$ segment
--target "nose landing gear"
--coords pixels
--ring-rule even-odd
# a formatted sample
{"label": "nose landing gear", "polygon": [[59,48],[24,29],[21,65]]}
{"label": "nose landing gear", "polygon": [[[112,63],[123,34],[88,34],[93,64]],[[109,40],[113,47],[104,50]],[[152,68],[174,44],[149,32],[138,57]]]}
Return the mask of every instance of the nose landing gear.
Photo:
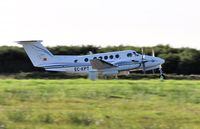
{"label": "nose landing gear", "polygon": [[160,80],[162,80],[166,79],[166,78],[162,70],[162,66],[160,64],[159,72],[160,70]]}

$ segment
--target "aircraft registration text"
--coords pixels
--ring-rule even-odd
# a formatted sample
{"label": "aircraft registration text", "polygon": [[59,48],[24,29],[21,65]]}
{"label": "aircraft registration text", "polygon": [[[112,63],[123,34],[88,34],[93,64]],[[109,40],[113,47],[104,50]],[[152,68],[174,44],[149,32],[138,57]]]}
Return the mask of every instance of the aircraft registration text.
{"label": "aircraft registration text", "polygon": [[84,66],[82,67],[74,67],[74,71],[89,71],[89,66]]}

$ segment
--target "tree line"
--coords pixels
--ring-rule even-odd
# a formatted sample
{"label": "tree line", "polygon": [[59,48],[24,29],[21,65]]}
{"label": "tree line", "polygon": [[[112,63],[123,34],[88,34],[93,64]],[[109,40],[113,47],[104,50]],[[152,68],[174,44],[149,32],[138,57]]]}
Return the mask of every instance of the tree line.
{"label": "tree line", "polygon": [[[165,64],[163,64],[163,69],[165,73],[186,74],[200,74],[200,51],[195,49],[189,48],[173,48],[168,45],[158,45],[154,47],[144,47],[145,54],[151,55],[152,54],[152,50],[153,48],[155,52],[155,56],[161,57],[162,58],[166,60]],[[0,49],[0,72],[1,74],[6,73],[11,73],[28,72],[39,71],[43,71],[43,69],[35,68],[32,64],[22,47],[15,47],[1,46]],[[58,55],[83,55],[88,54],[89,51],[92,51],[94,53],[98,53],[114,51],[125,50],[135,50],[139,53],[141,52],[141,48],[140,47],[128,46],[122,46],[124,45],[116,46],[100,47],[89,45],[85,46],[64,46],[48,47],[48,48],[53,54]]]}

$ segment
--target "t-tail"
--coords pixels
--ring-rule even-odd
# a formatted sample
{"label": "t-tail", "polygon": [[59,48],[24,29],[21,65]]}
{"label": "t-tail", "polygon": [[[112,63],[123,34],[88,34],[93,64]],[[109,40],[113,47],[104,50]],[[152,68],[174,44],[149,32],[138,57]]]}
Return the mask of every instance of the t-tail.
{"label": "t-tail", "polygon": [[35,67],[40,67],[46,64],[51,62],[54,56],[50,51],[41,44],[42,40],[34,40],[30,41],[17,41],[17,43],[21,44],[26,52],[31,61]]}

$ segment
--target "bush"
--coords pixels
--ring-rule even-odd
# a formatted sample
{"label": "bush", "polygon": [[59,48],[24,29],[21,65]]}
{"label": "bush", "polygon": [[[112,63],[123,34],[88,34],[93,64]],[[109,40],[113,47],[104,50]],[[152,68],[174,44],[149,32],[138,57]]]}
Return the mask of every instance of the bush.
{"label": "bush", "polygon": [[9,112],[8,111],[7,116],[11,121],[16,122],[25,122],[27,119],[27,112],[22,110],[16,110],[18,111]]}
{"label": "bush", "polygon": [[54,119],[52,115],[53,114],[46,113],[48,114],[41,114],[39,117],[40,122],[48,124],[54,123]]}
{"label": "bush", "polygon": [[73,113],[69,114],[69,118],[71,122],[71,123],[79,125],[86,125],[87,126],[95,123],[95,118],[91,115],[87,113],[84,113],[81,112],[77,113]]}

